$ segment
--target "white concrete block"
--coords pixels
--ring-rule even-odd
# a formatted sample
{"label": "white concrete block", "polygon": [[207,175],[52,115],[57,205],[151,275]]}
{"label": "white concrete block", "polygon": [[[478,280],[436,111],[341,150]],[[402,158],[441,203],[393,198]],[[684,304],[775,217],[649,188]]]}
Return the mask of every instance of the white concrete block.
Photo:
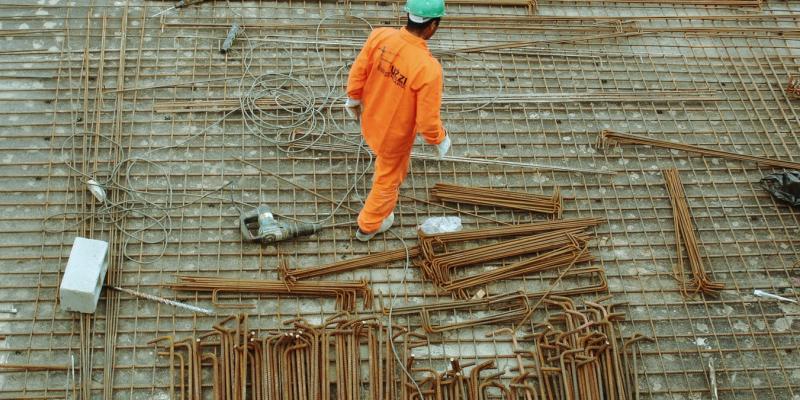
{"label": "white concrete block", "polygon": [[60,305],[63,310],[90,313],[95,311],[102,288],[107,268],[108,243],[104,241],[76,237],[73,244],[61,284],[59,293]]}

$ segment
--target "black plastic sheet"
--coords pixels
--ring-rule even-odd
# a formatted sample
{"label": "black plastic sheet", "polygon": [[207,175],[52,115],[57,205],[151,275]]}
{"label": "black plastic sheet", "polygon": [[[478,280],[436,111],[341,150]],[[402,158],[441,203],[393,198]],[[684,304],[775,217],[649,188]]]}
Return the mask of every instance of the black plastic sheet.
{"label": "black plastic sheet", "polygon": [[784,171],[786,172],[771,174],[761,179],[761,186],[775,198],[788,203],[794,206],[800,207],[800,171]]}

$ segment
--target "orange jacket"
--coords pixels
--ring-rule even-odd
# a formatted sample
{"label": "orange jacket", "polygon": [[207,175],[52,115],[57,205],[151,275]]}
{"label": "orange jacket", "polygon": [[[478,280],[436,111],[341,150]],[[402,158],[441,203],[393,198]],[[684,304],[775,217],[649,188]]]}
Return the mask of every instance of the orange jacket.
{"label": "orange jacket", "polygon": [[356,59],[350,71],[347,89],[348,97],[362,101],[362,131],[366,142],[378,157],[409,155],[417,132],[422,134],[428,144],[440,144],[445,136],[440,117],[440,110],[443,82],[441,65],[429,52],[425,40],[413,35],[405,29],[379,28],[372,32]]}

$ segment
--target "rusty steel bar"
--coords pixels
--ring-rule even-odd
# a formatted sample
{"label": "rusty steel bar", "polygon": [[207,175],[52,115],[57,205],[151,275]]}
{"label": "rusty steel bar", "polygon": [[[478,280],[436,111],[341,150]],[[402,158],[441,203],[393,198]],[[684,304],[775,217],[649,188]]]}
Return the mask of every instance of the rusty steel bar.
{"label": "rusty steel bar", "polygon": [[800,169],[800,162],[789,161],[757,156],[736,153],[706,148],[698,146],[655,139],[643,136],[613,132],[608,130],[603,130],[598,138],[598,147],[607,147],[611,145],[624,144],[632,144],[643,145],[681,151],[698,154],[702,156],[715,157],[743,161],[748,161],[760,165],[778,168],[793,169],[795,170]]}
{"label": "rusty steel bar", "polygon": [[[681,284],[681,288],[685,296],[698,293],[716,295],[724,288],[724,284],[712,281],[706,272],[700,252],[691,214],[677,169],[662,170],[673,211],[673,217],[675,229],[675,238],[678,264],[675,271],[676,277]],[[689,279],[684,279],[684,265],[683,248],[686,249],[691,275]]]}
{"label": "rusty steel bar", "polygon": [[[189,291],[212,292],[212,300],[216,304],[218,294],[224,292],[247,293],[256,293],[274,295],[306,296],[319,297],[336,297],[338,308],[347,311],[354,311],[357,297],[362,297],[364,309],[372,309],[373,293],[366,281],[321,281],[288,283],[281,280],[239,280],[226,278],[178,275],[178,283],[162,285],[180,291]],[[214,304],[221,307],[225,307],[225,305]]]}
{"label": "rusty steel bar", "polygon": [[[269,333],[261,338],[256,331],[248,329],[248,317],[244,314],[230,316],[212,326],[212,331],[176,341],[168,336],[153,339],[150,344],[166,347],[170,351],[158,351],[159,355],[170,356],[170,394],[174,399],[195,400],[209,396],[205,390],[210,386],[211,398],[223,400],[296,400],[337,398],[351,400],[363,399],[366,392],[368,399],[403,399],[401,383],[409,383],[397,368],[392,343],[402,342],[404,351],[399,353],[399,361],[410,365],[410,348],[425,345],[424,336],[408,332],[406,328],[393,326],[391,338],[390,330],[375,317],[352,317],[344,313],[330,318],[317,326],[299,318],[283,321],[290,329]],[[210,385],[202,381],[208,370],[212,378]]]}
{"label": "rusty steel bar", "polygon": [[554,218],[560,218],[563,210],[563,200],[559,188],[555,187],[552,196],[533,194],[503,190],[462,186],[441,183],[437,183],[430,191],[431,198],[444,202],[451,202],[500,207],[553,215]]}
{"label": "rusty steel bar", "polygon": [[299,280],[336,273],[344,272],[366,267],[374,267],[391,262],[405,259],[407,257],[417,257],[419,254],[419,247],[410,247],[408,250],[404,249],[393,250],[371,254],[366,256],[308,268],[301,268],[289,269],[287,266],[278,269],[284,279],[290,282],[295,282]]}

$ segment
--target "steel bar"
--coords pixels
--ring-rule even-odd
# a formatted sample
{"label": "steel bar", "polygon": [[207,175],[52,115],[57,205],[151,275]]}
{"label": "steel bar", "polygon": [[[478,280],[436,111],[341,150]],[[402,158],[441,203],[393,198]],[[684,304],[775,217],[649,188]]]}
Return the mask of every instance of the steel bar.
{"label": "steel bar", "polygon": [[[421,153],[413,150],[410,157],[415,160],[437,161],[444,161],[473,164],[478,165],[491,165],[512,167],[536,170],[546,170],[605,175],[616,175],[617,172],[600,169],[577,168],[573,167],[534,163],[510,161],[492,158],[482,158],[453,156],[447,155],[441,158],[437,155]],[[293,148],[300,149],[333,152],[339,152],[351,154],[358,154],[367,152],[367,150],[350,145],[335,145],[316,143],[315,144],[309,143],[298,142],[293,144]]]}
{"label": "steel bar", "polygon": [[473,230],[468,230],[450,233],[428,234],[418,231],[418,235],[420,240],[420,246],[424,254],[435,254],[433,246],[439,244],[504,237],[529,235],[563,229],[581,228],[585,229],[602,224],[605,220],[598,218],[570,218],[557,220],[536,222],[496,228],[489,228]]}
{"label": "steel bar", "polygon": [[681,143],[677,143],[636,135],[613,132],[608,130],[603,130],[598,139],[598,146],[603,147],[620,144],[635,144],[683,151],[691,153],[699,154],[703,156],[714,157],[744,161],[749,161],[761,165],[778,168],[795,169],[800,169],[800,162],[788,161],[756,156],[741,154],[719,150],[705,148],[697,146]]}
{"label": "steel bar", "polygon": [[[550,295],[567,297],[568,296],[578,296],[586,294],[600,293],[604,293],[608,291],[608,283],[603,267],[586,267],[564,270],[553,282],[546,290],[525,293],[531,299],[543,299]],[[555,288],[562,282],[564,278],[571,278],[576,280],[588,277],[593,283],[565,289],[556,290]],[[531,307],[532,312],[536,307]]]}
{"label": "steel bar", "polygon": [[113,286],[109,286],[110,288],[142,298],[155,301],[160,303],[169,305],[188,310],[193,312],[200,313],[208,315],[212,315],[215,313],[212,310],[184,303],[155,296],[124,288]]}
{"label": "steel bar", "polygon": [[290,269],[287,267],[278,269],[284,279],[290,282],[294,282],[312,277],[322,276],[334,273],[338,273],[368,267],[374,267],[400,260],[417,257],[419,254],[419,247],[410,247],[412,248],[393,250],[371,254],[366,256],[308,268],[298,268]]}
{"label": "steel bar", "polygon": [[577,307],[571,299],[557,296],[553,296],[545,302],[551,306],[560,309],[560,313],[550,314],[545,322],[536,325],[534,333],[527,338],[534,338],[534,347],[529,353],[536,362],[535,367],[540,385],[539,397],[544,398],[585,399],[634,399],[636,382],[635,373],[628,360],[631,345],[648,337],[637,334],[627,341],[623,341],[619,335],[617,325],[624,315],[612,311],[612,306],[604,306],[599,302],[607,300],[609,296],[604,297],[595,302],[586,301],[584,309]]}
{"label": "steel bar", "polygon": [[45,364],[26,364],[6,363],[2,363],[0,366],[0,370],[3,370],[5,372],[13,372],[17,371],[22,372],[49,371],[67,371],[73,368],[69,365],[61,365],[55,364],[51,365]]}
{"label": "steel bar", "polygon": [[[751,8],[758,8],[762,6],[764,0],[601,0],[600,3],[632,3],[653,4],[664,5],[662,4],[685,5],[693,5],[705,7],[710,6],[731,6]],[[579,3],[598,3],[598,0],[580,0],[576,1],[572,0],[539,0],[545,3],[557,3],[561,2],[570,4]]]}
{"label": "steel bar", "polygon": [[441,183],[437,183],[430,191],[431,198],[441,201],[500,207],[553,215],[555,219],[560,218],[563,210],[563,201],[558,186],[554,188],[553,194],[549,196],[502,190],[461,186]]}
{"label": "steel bar", "polygon": [[[721,283],[711,281],[706,272],[699,248],[694,228],[694,224],[679,175],[676,169],[662,170],[673,211],[673,217],[675,228],[675,238],[678,263],[676,267],[676,277],[681,284],[684,295],[694,294],[700,292],[704,294],[717,295],[725,286]],[[688,279],[684,277],[684,263],[683,250],[684,246],[688,257],[691,275]]]}
{"label": "steel bar", "polygon": [[579,228],[553,231],[487,245],[474,247],[466,250],[459,250],[436,255],[424,253],[424,259],[416,264],[423,270],[426,277],[439,286],[445,286],[452,281],[451,274],[454,269],[503,259],[511,257],[537,253],[562,248],[574,244],[576,240],[582,242],[588,241],[589,237]]}
{"label": "steel bar", "polygon": [[470,297],[466,289],[510,278],[528,275],[534,273],[591,261],[595,258],[582,250],[584,245],[576,245],[572,247],[567,247],[546,252],[535,257],[492,270],[454,279],[443,285],[442,289],[462,298]]}
{"label": "steel bar", "polygon": [[180,291],[194,291],[213,292],[212,300],[217,302],[219,293],[255,293],[279,296],[283,295],[292,296],[335,297],[339,309],[350,311],[355,310],[356,298],[360,296],[363,300],[363,307],[367,310],[371,309],[373,296],[372,292],[366,281],[301,281],[294,283],[289,283],[279,280],[247,280],[212,277],[177,275],[178,283],[162,285]]}
{"label": "steel bar", "polygon": [[[500,228],[430,235],[419,233],[420,257],[415,263],[423,271],[423,275],[443,290],[461,298],[470,298],[466,289],[501,280],[568,265],[570,269],[574,264],[589,261],[593,258],[587,251],[586,244],[590,237],[584,230],[591,226],[601,223],[599,219],[573,219],[543,222]],[[473,275],[456,277],[451,276],[454,269],[528,254],[532,254],[530,258]],[[450,243],[518,235],[527,235],[519,238],[481,246],[441,252],[436,250]]]}
{"label": "steel bar", "polygon": [[460,214],[467,215],[479,219],[493,222],[502,225],[511,226],[513,224],[496,220],[476,213],[472,213],[467,211],[437,203],[421,199],[411,196],[402,194],[398,194],[398,197],[408,199],[417,202],[429,205],[438,207],[446,210],[455,212]]}
{"label": "steel bar", "polygon": [[[401,315],[415,313],[419,315],[423,329],[428,333],[439,333],[451,330],[510,321],[519,321],[529,313],[528,296],[522,292],[515,292],[507,294],[492,296],[477,300],[458,301],[400,308],[391,311],[395,315]],[[433,324],[432,313],[445,313],[450,314],[454,312],[467,313],[472,311],[495,311],[500,313],[489,316],[447,324]],[[387,314],[389,310],[385,309],[383,313]]]}
{"label": "steel bar", "polygon": [[[586,102],[590,103],[605,102],[667,102],[690,101],[717,101],[722,99],[717,93],[712,91],[685,90],[641,91],[605,91],[588,90],[580,92],[546,93],[505,93],[486,95],[447,95],[442,98],[443,107],[483,104],[489,102],[500,105],[505,104],[538,104]],[[210,100],[196,100],[176,101],[156,103],[153,107],[153,111],[159,113],[220,112],[229,112],[237,110],[241,105],[241,99],[214,99]],[[545,42],[524,42],[455,50],[452,52],[471,52],[540,45]],[[253,105],[263,110],[282,110],[289,106],[280,103],[275,99],[259,98]],[[324,103],[319,103],[315,105],[323,107]]]}

